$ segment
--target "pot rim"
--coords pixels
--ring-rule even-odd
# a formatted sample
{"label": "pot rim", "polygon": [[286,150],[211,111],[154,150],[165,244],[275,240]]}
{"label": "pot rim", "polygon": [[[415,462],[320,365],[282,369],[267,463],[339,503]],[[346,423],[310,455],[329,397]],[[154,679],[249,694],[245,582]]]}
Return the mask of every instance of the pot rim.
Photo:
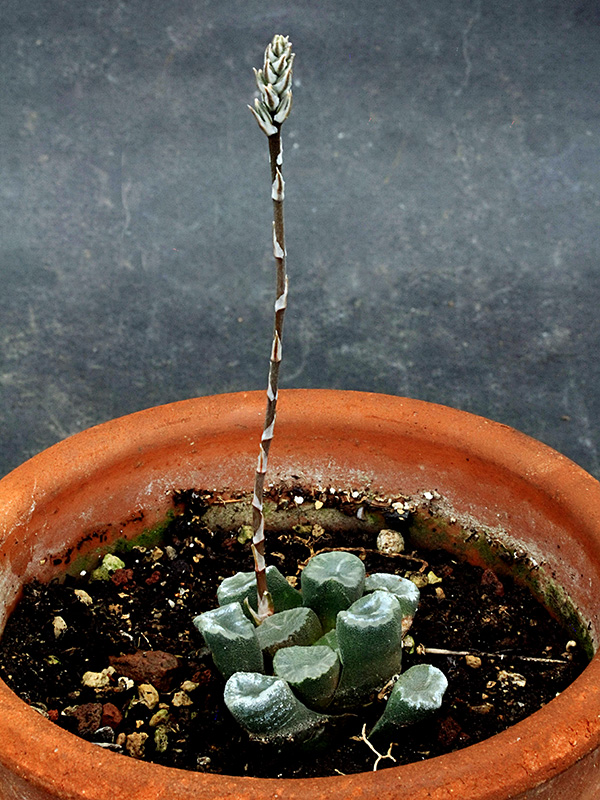
{"label": "pot rim", "polygon": [[[268,797],[302,800],[306,792],[335,800],[368,794],[412,798],[488,797],[514,797],[553,777],[574,762],[591,754],[600,744],[600,655],[596,655],[578,679],[546,706],[500,734],[456,752],[425,761],[374,772],[332,778],[286,779],[241,778],[190,772],[122,757],[76,737],[43,718],[0,681],[2,724],[0,728],[0,774],[8,769],[49,796],[60,785],[65,797],[190,800],[194,797],[242,797],[251,800]],[[341,436],[352,430],[381,437],[390,426],[395,435],[408,435],[492,461],[496,469],[520,475],[577,516],[584,514],[586,533],[595,552],[600,553],[600,484],[580,467],[552,449],[507,426],[465,412],[417,400],[370,393],[323,390],[283,390],[273,448],[274,468],[281,471],[288,455],[287,433],[309,427],[311,438],[322,438],[331,420]],[[56,465],[68,470],[70,481],[89,479],[89,470],[81,461],[93,457],[95,471],[134,450],[170,442],[190,420],[195,428],[194,438],[237,426],[257,443],[264,413],[264,392],[246,392],[191,399],[147,409],[98,425],[64,440],[29,460],[0,481],[0,526],[26,523],[27,500],[58,491],[61,481]]]}

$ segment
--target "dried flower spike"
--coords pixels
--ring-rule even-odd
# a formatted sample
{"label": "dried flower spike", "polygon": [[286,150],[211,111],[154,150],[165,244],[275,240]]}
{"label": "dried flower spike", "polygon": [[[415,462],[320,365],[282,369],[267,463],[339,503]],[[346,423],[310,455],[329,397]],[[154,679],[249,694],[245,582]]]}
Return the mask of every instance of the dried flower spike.
{"label": "dried flower spike", "polygon": [[291,108],[292,96],[292,66],[294,58],[288,37],[276,35],[266,49],[263,69],[255,71],[256,80],[261,96],[251,109],[261,129],[268,137],[271,174],[271,196],[273,203],[273,252],[276,269],[276,291],[273,341],[271,350],[264,429],[261,438],[252,505],[253,509],[253,534],[252,549],[254,557],[258,600],[258,608],[255,616],[258,623],[273,613],[273,603],[267,588],[264,538],[263,491],[270,445],[273,437],[278,390],[278,379],[282,353],[283,320],[287,302],[288,287],[283,208],[285,185],[282,172],[283,164],[280,129]]}
{"label": "dried flower spike", "polygon": [[294,55],[291,51],[291,44],[288,37],[276,35],[266,49],[263,69],[254,69],[257,85],[261,96],[255,100],[254,107],[249,106],[256,119],[259,126],[268,137],[272,136],[278,133],[279,128],[290,113],[292,102],[292,70]]}

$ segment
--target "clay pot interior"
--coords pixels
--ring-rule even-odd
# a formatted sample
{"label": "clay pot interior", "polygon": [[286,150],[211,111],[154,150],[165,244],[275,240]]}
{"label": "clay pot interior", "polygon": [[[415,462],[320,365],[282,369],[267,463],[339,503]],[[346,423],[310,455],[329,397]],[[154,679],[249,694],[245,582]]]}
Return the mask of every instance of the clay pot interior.
{"label": "clay pot interior", "polygon": [[[376,495],[369,491],[317,485],[290,483],[269,488],[276,500],[266,498],[264,505],[268,531],[274,533],[292,530],[294,526],[318,524],[330,531],[336,531],[346,536],[345,545],[352,546],[352,534],[357,531],[371,531],[374,541],[378,532],[387,525],[384,513],[394,512],[391,503],[401,503],[409,516],[409,524],[401,526],[411,548],[428,549],[441,548],[472,564],[491,569],[498,574],[509,575],[521,584],[527,586],[537,599],[570,630],[590,658],[594,655],[594,644],[588,629],[588,623],[559,582],[525,550],[498,530],[477,526],[472,522],[466,528],[446,506],[438,491],[426,491],[414,497]],[[137,545],[153,546],[161,543],[163,531],[174,516],[182,512],[176,492],[166,516],[151,528],[146,528],[139,532],[139,516],[119,527],[119,537],[115,539],[113,527],[95,532],[79,548],[70,548],[64,557],[54,556],[50,560],[58,578],[67,574],[75,576],[81,572],[94,570],[106,552],[125,550]],[[251,525],[251,495],[226,491],[206,492],[207,509],[202,520],[210,529],[237,533],[242,525]],[[315,507],[315,499],[333,494],[344,510],[332,507]],[[252,560],[248,553],[248,569],[252,569]],[[302,503],[294,503],[293,496],[301,498]]]}
{"label": "clay pot interior", "polygon": [[[515,431],[474,416],[425,403],[377,395],[296,390],[281,393],[277,432],[271,452],[269,479],[276,485],[350,489],[383,497],[408,497],[417,511],[411,533],[415,545],[444,547],[497,570],[515,569],[549,608],[568,620],[591,654],[596,650],[600,631],[599,609],[596,600],[600,590],[600,485],[566,458]],[[185,401],[118,419],[70,438],[29,461],[0,482],[0,621],[2,628],[23,584],[34,577],[44,580],[89,563],[124,539],[157,536],[175,510],[174,492],[194,487],[220,492],[224,498],[245,493],[245,502],[214,507],[215,524],[237,526],[250,518],[248,501],[264,409],[262,392]],[[513,797],[553,775],[573,752],[593,759],[599,736],[583,719],[596,706],[600,717],[600,697],[587,684],[599,670],[596,658],[577,681],[544,709],[493,739],[431,762],[444,762],[444,770],[418,764],[385,771],[389,781],[400,772],[407,788],[447,781],[464,787],[469,763],[485,761],[490,782],[510,785],[512,794],[472,794],[468,797]],[[94,797],[102,797],[92,770],[99,759],[108,771],[106,797],[128,798],[126,780],[158,786],[165,772],[172,773],[172,798],[191,798],[200,787],[218,797],[233,787],[240,797],[261,797],[260,787],[222,778],[217,790],[213,778],[135,762],[115,754],[95,753],[93,747],[59,730],[60,751],[74,756],[80,746],[89,757],[82,774],[65,778],[71,787],[95,783]],[[550,766],[537,761],[528,772],[506,775],[505,760],[523,738],[532,737],[540,753],[546,745],[539,738],[535,718],[550,720],[550,710],[580,733],[569,747],[557,733],[554,739]],[[11,726],[12,743],[3,763],[18,763],[24,740],[47,730],[43,721],[2,684],[0,694],[6,697]],[[35,777],[41,793],[29,797],[51,797],[42,770],[49,757],[36,751]],[[343,797],[349,785],[321,778],[326,796]],[[300,521],[319,513],[306,502],[292,512]],[[337,521],[345,526],[356,525],[357,519],[340,515]],[[495,752],[493,741],[502,738],[502,753]],[[110,776],[126,782],[116,790]],[[381,791],[381,775],[371,780]],[[59,759],[59,773],[70,769]],[[377,526],[376,518],[359,524]],[[160,796],[140,793],[139,798]]]}

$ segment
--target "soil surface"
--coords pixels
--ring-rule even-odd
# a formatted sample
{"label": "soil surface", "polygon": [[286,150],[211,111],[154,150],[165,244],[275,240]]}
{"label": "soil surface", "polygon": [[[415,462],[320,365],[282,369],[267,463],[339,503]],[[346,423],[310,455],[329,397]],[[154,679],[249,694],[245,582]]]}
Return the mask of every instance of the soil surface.
{"label": "soil surface", "polygon": [[[383,710],[377,701],[359,716],[346,715],[334,725],[335,737],[324,752],[304,756],[252,743],[230,716],[222,701],[223,681],[192,622],[194,616],[215,606],[217,585],[223,577],[252,568],[249,547],[238,534],[212,531],[202,524],[203,502],[198,493],[187,493],[185,512],[172,522],[160,546],[119,554],[126,564],[105,580],[91,580],[89,574],[46,585],[31,582],[8,622],[0,646],[0,675],[18,695],[59,726],[92,742],[132,757],[192,770],[259,777],[311,777],[372,770],[378,757],[360,737],[364,724],[368,732]],[[412,552],[391,556],[377,552],[375,534],[358,532],[351,538],[355,553],[364,559],[367,572],[390,571],[415,580],[421,591],[421,602],[410,635],[415,643],[404,650],[404,668],[428,661],[443,670],[450,682],[441,711],[427,721],[401,731],[377,765],[378,769],[429,758],[474,744],[509,727],[550,701],[578,676],[588,662],[581,646],[525,589],[492,572],[461,563],[444,551]],[[310,555],[341,545],[337,538],[315,525],[268,538],[269,561],[293,582]],[[405,523],[400,518],[393,524],[400,530]]]}

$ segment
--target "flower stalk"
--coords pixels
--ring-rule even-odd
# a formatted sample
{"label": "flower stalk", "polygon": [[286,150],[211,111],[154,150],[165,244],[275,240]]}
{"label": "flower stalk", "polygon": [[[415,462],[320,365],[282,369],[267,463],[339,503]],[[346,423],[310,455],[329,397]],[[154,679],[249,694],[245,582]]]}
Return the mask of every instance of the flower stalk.
{"label": "flower stalk", "polygon": [[258,607],[255,613],[256,621],[260,623],[273,613],[273,603],[267,588],[266,574],[263,499],[265,478],[271,442],[273,438],[278,392],[279,373],[282,356],[282,342],[284,315],[287,304],[288,286],[283,205],[285,192],[281,135],[281,126],[291,111],[292,97],[292,68],[294,57],[288,37],[276,35],[266,49],[263,68],[254,71],[260,97],[255,99],[254,107],[249,106],[260,128],[268,138],[271,175],[271,195],[273,203],[273,252],[276,269],[276,295],[274,312],[274,326],[267,391],[267,402],[263,432],[261,437],[252,504],[253,512],[253,532],[252,549],[255,567],[258,601]]}

